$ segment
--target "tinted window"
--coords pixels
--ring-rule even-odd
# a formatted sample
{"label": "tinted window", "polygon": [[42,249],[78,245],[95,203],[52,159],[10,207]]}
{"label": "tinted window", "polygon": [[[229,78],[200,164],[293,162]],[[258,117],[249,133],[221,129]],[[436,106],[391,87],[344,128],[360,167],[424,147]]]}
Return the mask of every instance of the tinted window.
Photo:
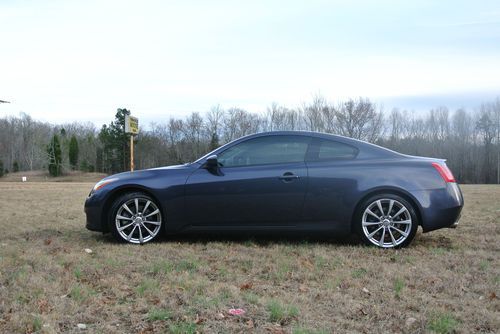
{"label": "tinted window", "polygon": [[313,160],[322,160],[345,159],[353,159],[357,154],[358,150],[354,147],[349,145],[334,141],[326,140],[319,140],[318,145],[319,145],[317,158]]}
{"label": "tinted window", "polygon": [[310,139],[308,137],[296,136],[268,136],[248,140],[234,146],[219,154],[218,161],[225,167],[249,166],[254,165],[283,163],[298,162],[304,161],[305,156]]}

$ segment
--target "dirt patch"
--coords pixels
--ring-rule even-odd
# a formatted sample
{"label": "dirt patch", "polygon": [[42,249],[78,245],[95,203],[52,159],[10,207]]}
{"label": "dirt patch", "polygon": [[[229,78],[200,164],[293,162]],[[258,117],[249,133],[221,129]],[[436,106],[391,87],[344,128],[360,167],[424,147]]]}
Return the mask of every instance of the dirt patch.
{"label": "dirt patch", "polygon": [[[500,325],[500,268],[499,264],[500,186],[463,186],[466,204],[459,228],[439,230],[428,234],[418,234],[411,247],[403,250],[381,250],[360,245],[354,241],[284,239],[206,238],[174,238],[140,246],[118,244],[106,236],[86,230],[83,203],[93,183],[7,183],[0,183],[0,203],[2,218],[0,225],[0,332],[82,332],[82,323],[86,332],[124,333],[151,332],[191,333],[246,332],[266,333],[397,332],[419,333],[431,331],[445,333],[498,332]],[[240,308],[246,312],[240,315],[230,315],[227,310]]]}

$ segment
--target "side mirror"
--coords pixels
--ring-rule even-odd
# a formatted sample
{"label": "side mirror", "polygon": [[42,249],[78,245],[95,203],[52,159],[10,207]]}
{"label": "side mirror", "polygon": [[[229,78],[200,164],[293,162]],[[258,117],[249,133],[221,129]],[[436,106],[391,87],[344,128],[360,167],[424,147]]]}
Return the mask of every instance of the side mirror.
{"label": "side mirror", "polygon": [[218,167],[218,159],[217,155],[212,155],[208,157],[205,163],[206,168],[214,168]]}
{"label": "side mirror", "polygon": [[208,157],[202,167],[203,168],[207,169],[210,172],[216,175],[220,175],[219,176],[223,175],[221,170],[220,169],[217,155],[212,155]]}

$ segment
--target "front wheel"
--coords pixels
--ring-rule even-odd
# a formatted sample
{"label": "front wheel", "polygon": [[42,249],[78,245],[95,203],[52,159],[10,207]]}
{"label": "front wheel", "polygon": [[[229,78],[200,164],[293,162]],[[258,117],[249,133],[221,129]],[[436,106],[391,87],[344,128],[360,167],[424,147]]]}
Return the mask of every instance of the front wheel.
{"label": "front wheel", "polygon": [[133,193],[127,193],[116,199],[112,206],[109,224],[110,224],[110,229],[114,237],[119,241],[124,241],[136,244],[142,244],[151,241],[157,237],[162,227],[162,220],[161,211],[153,199],[142,193],[135,192]]}
{"label": "front wheel", "polygon": [[366,245],[374,245],[381,248],[396,248],[408,246],[415,236],[418,226],[417,216],[412,205],[402,197],[391,194],[380,194],[368,199],[361,205],[361,209],[356,219],[358,233]]}

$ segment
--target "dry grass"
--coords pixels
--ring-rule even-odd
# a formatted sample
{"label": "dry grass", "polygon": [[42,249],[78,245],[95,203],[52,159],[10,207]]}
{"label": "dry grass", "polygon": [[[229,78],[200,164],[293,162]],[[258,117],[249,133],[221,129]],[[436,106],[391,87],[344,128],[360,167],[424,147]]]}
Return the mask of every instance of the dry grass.
{"label": "dry grass", "polygon": [[[498,332],[500,328],[499,269],[500,186],[463,186],[466,202],[460,228],[454,230],[445,229],[428,234],[419,234],[410,249],[385,251],[361,246],[354,242],[342,243],[337,241],[255,240],[175,238],[141,246],[117,244],[108,237],[84,229],[83,203],[92,183],[0,183],[0,332],[39,332],[133,333],[162,332],[180,333],[251,332],[263,333],[400,332],[432,332],[445,333]],[[227,314],[229,308],[242,308],[247,311],[242,317]],[[77,329],[80,323],[86,325],[86,330]],[[91,255],[84,252],[85,248],[93,249]]]}

